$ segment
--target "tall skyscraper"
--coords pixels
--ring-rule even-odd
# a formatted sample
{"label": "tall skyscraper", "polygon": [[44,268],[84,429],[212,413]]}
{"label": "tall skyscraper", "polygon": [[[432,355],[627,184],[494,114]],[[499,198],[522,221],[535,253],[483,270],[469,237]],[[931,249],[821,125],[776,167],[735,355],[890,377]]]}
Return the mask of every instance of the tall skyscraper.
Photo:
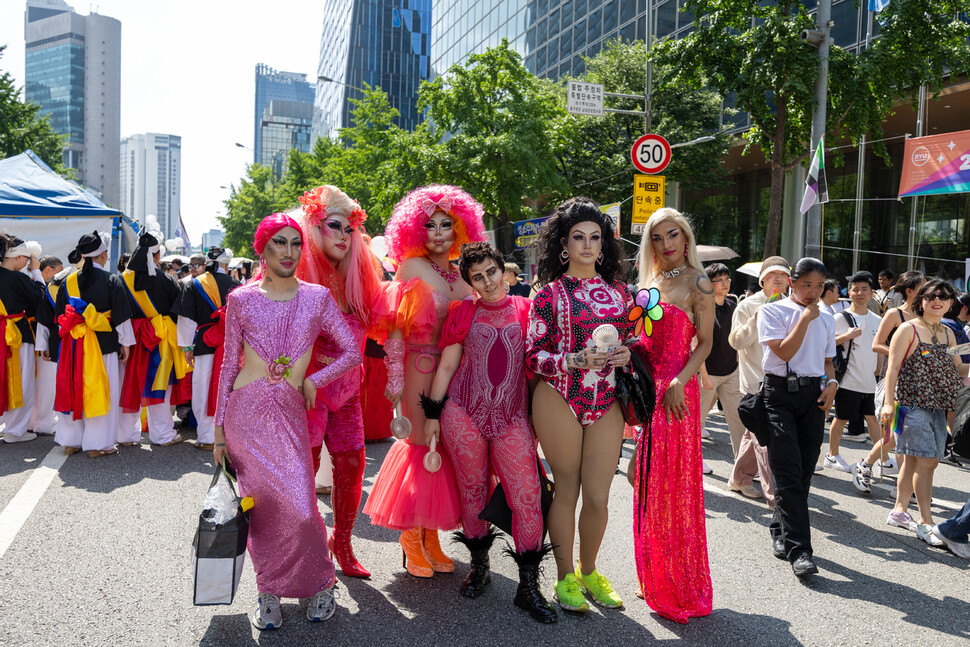
{"label": "tall skyscraper", "polygon": [[225,234],[223,230],[217,229],[211,229],[207,232],[202,233],[201,249],[205,251],[214,246],[222,246],[223,244]]}
{"label": "tall skyscraper", "polygon": [[[278,71],[265,64],[261,63],[255,66],[254,154],[254,162],[258,163],[267,164],[267,160],[272,160],[276,149],[269,153],[269,157],[263,154],[263,146],[262,135],[264,114],[270,107],[270,103],[275,100],[305,104],[312,107],[314,100],[315,85],[306,81],[306,74]],[[288,109],[287,113],[292,113],[296,109]]]}
{"label": "tall skyscraper", "polygon": [[289,151],[293,149],[309,152],[310,143],[313,103],[280,100],[274,99],[265,108],[261,117],[259,140],[260,163],[271,167],[276,177],[281,178],[287,167]]}
{"label": "tall skyscraper", "polygon": [[127,215],[143,224],[147,215],[155,215],[165,237],[174,237],[179,224],[181,181],[181,138],[175,135],[148,133],[132,135],[121,141],[121,154],[120,175],[121,197],[119,208]]}
{"label": "tall skyscraper", "polygon": [[424,119],[417,109],[417,93],[421,81],[429,78],[431,47],[431,0],[325,0],[313,122],[313,137],[333,135],[341,128],[350,125],[350,97],[360,97],[359,89],[365,83],[379,87],[388,94],[390,102],[400,113],[398,126],[411,130]]}
{"label": "tall skyscraper", "polygon": [[40,104],[42,114],[48,114],[55,131],[69,136],[64,151],[64,164],[74,169],[80,183],[99,192],[103,201],[112,206],[119,206],[119,172],[121,49],[121,24],[118,20],[95,13],[85,16],[79,15],[63,0],[27,0],[25,16],[26,55],[25,60],[25,100]]}

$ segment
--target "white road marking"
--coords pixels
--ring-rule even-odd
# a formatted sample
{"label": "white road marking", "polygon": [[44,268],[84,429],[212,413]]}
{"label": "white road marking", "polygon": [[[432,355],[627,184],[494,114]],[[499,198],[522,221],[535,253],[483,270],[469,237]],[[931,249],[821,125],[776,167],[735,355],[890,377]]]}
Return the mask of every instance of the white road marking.
{"label": "white road marking", "polygon": [[21,488],[0,514],[0,557],[1,559],[57,474],[59,468],[65,461],[67,457],[60,446],[55,446],[46,456],[40,466],[35,469]]}

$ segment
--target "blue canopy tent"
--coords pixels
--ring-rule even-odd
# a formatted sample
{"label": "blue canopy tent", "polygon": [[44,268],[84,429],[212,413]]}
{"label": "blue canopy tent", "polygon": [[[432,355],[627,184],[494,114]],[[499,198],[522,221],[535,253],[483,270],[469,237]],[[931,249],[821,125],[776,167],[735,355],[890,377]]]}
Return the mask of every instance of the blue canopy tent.
{"label": "blue canopy tent", "polygon": [[108,207],[96,196],[58,175],[30,149],[23,153],[0,161],[0,230],[26,240],[36,240],[41,244],[44,254],[57,256],[66,263],[68,253],[73,249],[82,234],[94,231],[110,232],[112,241],[108,271],[113,269],[121,253],[134,248],[137,242],[138,224],[125,216],[119,210]]}

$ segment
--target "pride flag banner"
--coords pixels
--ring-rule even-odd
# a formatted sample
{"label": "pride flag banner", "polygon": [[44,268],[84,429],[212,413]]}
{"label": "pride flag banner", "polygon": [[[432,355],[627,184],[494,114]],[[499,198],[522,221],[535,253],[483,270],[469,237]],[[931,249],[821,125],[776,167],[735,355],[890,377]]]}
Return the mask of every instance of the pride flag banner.
{"label": "pride flag banner", "polygon": [[898,197],[905,197],[970,192],[970,130],[960,131],[923,137],[907,139],[905,143],[901,179]]}

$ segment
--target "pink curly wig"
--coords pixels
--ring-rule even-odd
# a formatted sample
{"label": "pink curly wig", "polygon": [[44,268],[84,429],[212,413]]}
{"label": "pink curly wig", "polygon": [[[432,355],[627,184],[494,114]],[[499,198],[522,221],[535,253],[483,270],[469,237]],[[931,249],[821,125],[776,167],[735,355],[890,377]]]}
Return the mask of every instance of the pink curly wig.
{"label": "pink curly wig", "polygon": [[[484,209],[472,196],[458,187],[447,185],[427,185],[410,192],[396,204],[385,231],[388,241],[389,256],[399,262],[411,257],[426,256],[427,233],[424,226],[436,210],[446,211],[454,220],[456,237],[450,251],[450,259],[459,258],[462,243],[485,241],[485,229],[483,221]],[[441,208],[444,204],[448,209]]]}
{"label": "pink curly wig", "polygon": [[[346,194],[336,187],[324,186],[306,194],[316,199],[303,202],[303,208],[286,212],[296,218],[304,234],[305,243],[296,274],[299,279],[327,287],[342,294],[346,302],[357,317],[368,328],[373,308],[381,293],[381,276],[378,272],[378,262],[365,242],[362,229],[352,224],[353,229],[347,254],[335,267],[323,252],[319,229],[322,221],[329,215],[341,215],[351,220],[357,212],[364,213]],[[340,294],[333,294],[339,300]]]}

